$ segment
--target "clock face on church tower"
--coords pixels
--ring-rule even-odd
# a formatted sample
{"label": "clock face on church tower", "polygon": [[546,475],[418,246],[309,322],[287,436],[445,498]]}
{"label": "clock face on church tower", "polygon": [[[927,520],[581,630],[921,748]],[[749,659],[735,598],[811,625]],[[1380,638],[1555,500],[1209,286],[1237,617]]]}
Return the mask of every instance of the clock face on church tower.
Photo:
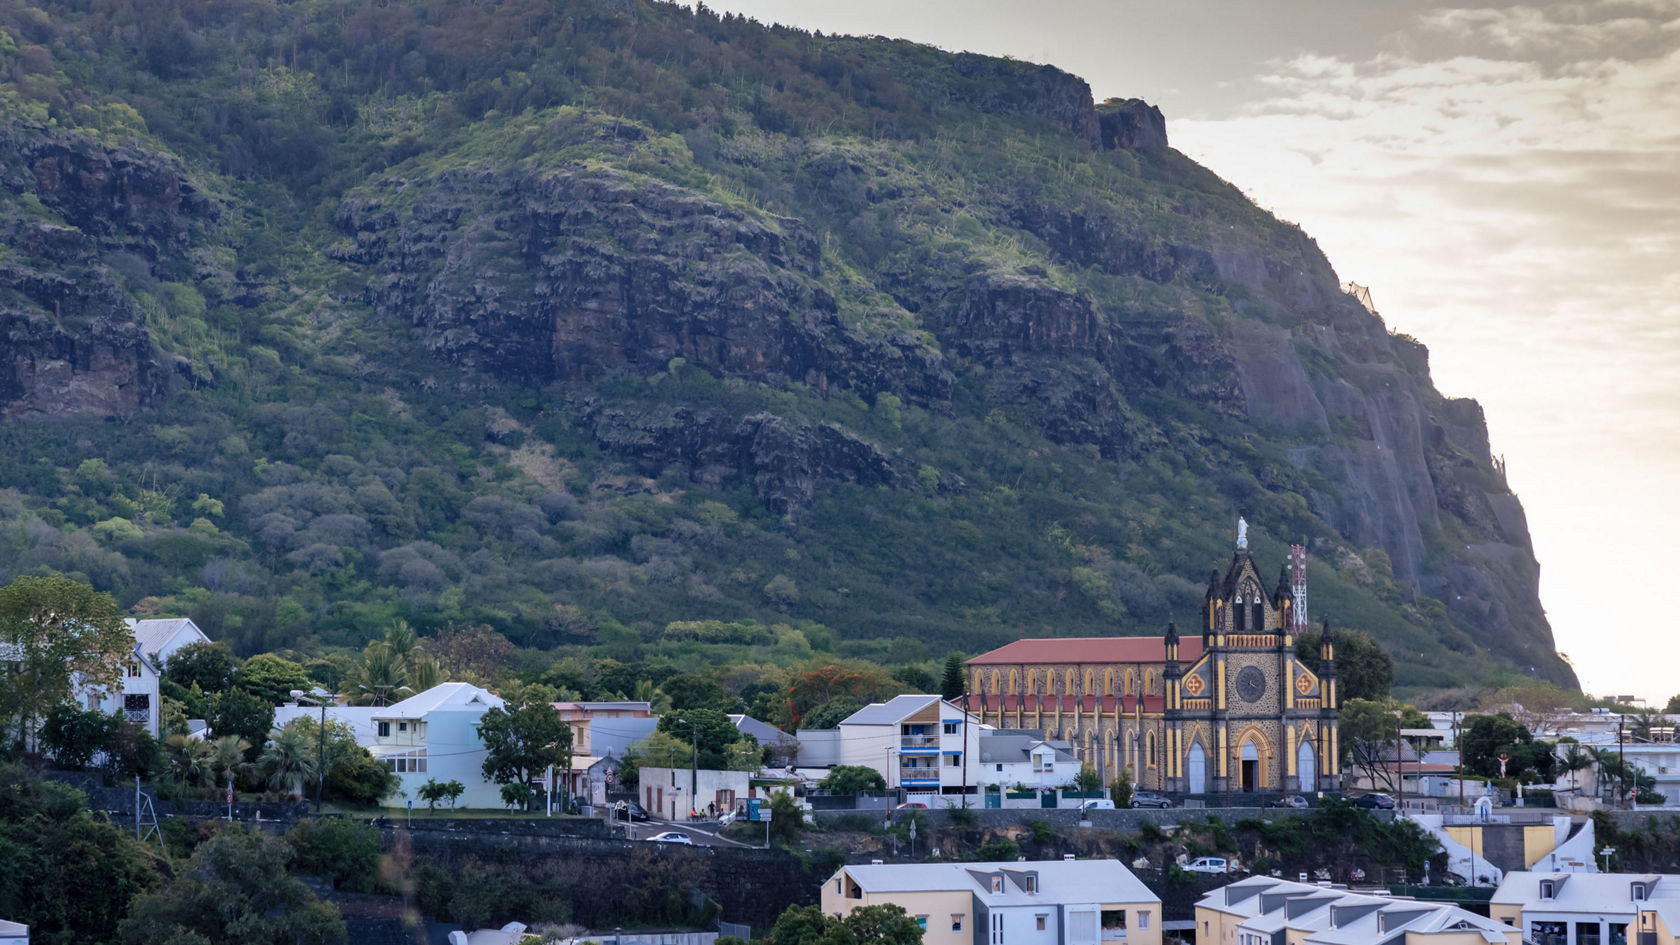
{"label": "clock face on church tower", "polygon": [[1257,701],[1264,695],[1266,687],[1265,675],[1260,669],[1254,666],[1249,666],[1242,669],[1235,678],[1235,691],[1239,698],[1246,702],[1252,703]]}

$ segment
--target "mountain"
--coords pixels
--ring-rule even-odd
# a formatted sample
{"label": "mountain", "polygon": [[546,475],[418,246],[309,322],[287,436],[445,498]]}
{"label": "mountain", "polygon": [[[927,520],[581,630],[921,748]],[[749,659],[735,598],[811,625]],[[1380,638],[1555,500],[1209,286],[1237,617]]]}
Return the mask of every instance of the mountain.
{"label": "mountain", "polygon": [[6,356],[0,375],[0,570],[73,572],[143,612],[184,612],[243,651],[359,644],[397,616],[426,629],[485,622],[526,647],[592,646],[625,658],[672,639],[750,644],[775,661],[831,651],[902,663],[987,648],[1024,634],[1158,633],[1171,618],[1193,625],[1202,575],[1228,558],[1238,513],[1249,517],[1257,557],[1281,566],[1287,542],[1309,544],[1312,615],[1369,631],[1396,655],[1403,686],[1526,674],[1575,685],[1550,638],[1522,508],[1491,459],[1481,408],[1433,389],[1425,350],[1350,299],[1313,241],[1170,148],[1160,111],[1138,100],[1094,102],[1086,82],[1056,69],[890,41],[816,35],[667,4],[620,2],[52,1],[0,10],[0,316]]}

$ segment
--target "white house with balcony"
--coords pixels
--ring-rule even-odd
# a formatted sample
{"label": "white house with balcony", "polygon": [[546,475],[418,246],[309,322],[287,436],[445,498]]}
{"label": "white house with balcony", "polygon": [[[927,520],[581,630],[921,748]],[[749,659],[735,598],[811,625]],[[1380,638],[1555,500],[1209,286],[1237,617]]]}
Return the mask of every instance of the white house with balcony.
{"label": "white house with balcony", "polygon": [[79,687],[78,700],[86,710],[120,715],[129,721],[142,726],[155,738],[159,735],[161,706],[160,687],[161,673],[169,658],[176,652],[189,644],[210,642],[208,637],[189,618],[177,618],[137,620],[130,618],[125,621],[134,639],[132,654],[125,660],[120,686],[115,689]]}
{"label": "white house with balcony", "polygon": [[398,777],[400,794],[410,800],[418,799],[418,789],[429,780],[459,781],[466,789],[456,806],[475,808],[502,808],[499,786],[485,779],[481,768],[488,754],[478,732],[479,721],[489,709],[504,707],[504,700],[488,691],[466,683],[454,682],[440,685],[372,713],[373,743],[365,745],[376,760],[382,761]]}
{"label": "white house with balcony", "polygon": [[1157,945],[1161,942],[1161,900],[1116,859],[1075,860],[1070,855],[1062,860],[932,864],[869,864],[844,866],[822,886],[822,912],[843,917],[861,906],[899,904],[923,929],[923,945],[1102,945],[1106,943]]}
{"label": "white house with balcony", "polygon": [[946,796],[952,801],[961,801],[965,785],[972,796],[981,784],[978,763],[980,733],[983,727],[978,717],[934,695],[902,695],[884,703],[871,704],[846,718],[838,725],[838,764],[866,766],[881,772],[889,789],[903,788],[908,793]]}

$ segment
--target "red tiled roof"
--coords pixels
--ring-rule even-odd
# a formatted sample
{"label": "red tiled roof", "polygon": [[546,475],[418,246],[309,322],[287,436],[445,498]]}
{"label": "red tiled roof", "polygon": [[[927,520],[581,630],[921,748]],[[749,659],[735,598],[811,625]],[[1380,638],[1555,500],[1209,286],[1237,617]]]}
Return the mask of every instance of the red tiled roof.
{"label": "red tiled roof", "polygon": [[[1163,637],[1152,637],[1085,637],[1021,639],[969,660],[969,666],[1036,664],[1099,663],[1161,663],[1166,659]],[[1203,651],[1200,635],[1187,635],[1180,638],[1179,659],[1181,663],[1189,663],[1200,657]]]}

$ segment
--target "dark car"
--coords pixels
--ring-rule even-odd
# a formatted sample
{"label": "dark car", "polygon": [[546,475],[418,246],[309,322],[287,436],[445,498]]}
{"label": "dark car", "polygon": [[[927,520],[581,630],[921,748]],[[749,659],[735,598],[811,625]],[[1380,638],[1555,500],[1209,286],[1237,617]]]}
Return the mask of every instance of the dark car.
{"label": "dark car", "polygon": [[1396,805],[1393,797],[1387,794],[1379,793],[1368,793],[1355,798],[1352,802],[1353,806],[1365,809],[1375,809],[1390,810],[1395,809]]}
{"label": "dark car", "polygon": [[1287,795],[1272,801],[1268,806],[1276,808],[1301,809],[1305,809],[1309,807],[1308,801],[1302,795]]}
{"label": "dark car", "polygon": [[641,822],[650,820],[648,812],[638,803],[620,801],[615,807],[613,816],[615,820]]}
{"label": "dark car", "polygon": [[1134,792],[1132,799],[1132,808],[1150,807],[1166,809],[1173,806],[1171,799],[1159,794],[1151,792]]}

